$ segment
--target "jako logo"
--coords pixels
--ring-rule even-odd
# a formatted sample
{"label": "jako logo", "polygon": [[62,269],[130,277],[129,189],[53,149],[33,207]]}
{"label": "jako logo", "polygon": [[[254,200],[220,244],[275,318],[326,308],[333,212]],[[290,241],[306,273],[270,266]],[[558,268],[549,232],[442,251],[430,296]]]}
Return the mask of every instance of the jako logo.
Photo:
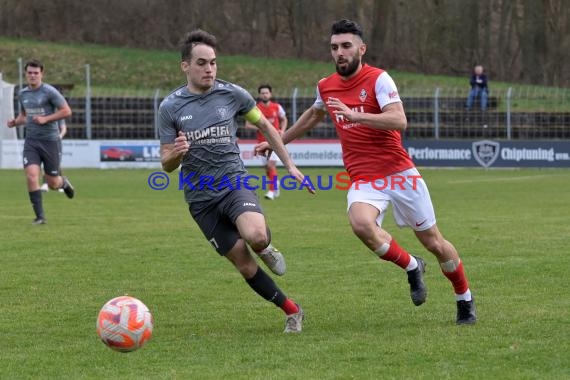
{"label": "jako logo", "polygon": [[181,121],[191,120],[194,117],[191,115],[185,115],[187,116],[182,116],[180,120]]}
{"label": "jako logo", "polygon": [[248,202],[244,202],[243,207],[248,207],[248,206],[252,207],[256,207],[256,204],[254,203]]}

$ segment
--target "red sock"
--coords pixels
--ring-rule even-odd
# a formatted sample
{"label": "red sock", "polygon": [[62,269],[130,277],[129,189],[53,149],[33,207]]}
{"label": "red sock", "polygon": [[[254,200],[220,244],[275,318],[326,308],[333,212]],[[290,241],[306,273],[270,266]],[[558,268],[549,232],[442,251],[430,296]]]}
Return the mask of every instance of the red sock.
{"label": "red sock", "polygon": [[457,268],[454,272],[445,272],[442,270],[443,274],[449,279],[452,284],[454,288],[455,294],[464,294],[469,289],[468,282],[467,278],[465,274],[462,262],[460,262]]}
{"label": "red sock", "polygon": [[[375,252],[379,254],[380,259],[392,262],[405,270],[411,260],[411,256],[404,249],[400,247],[393,238],[389,244],[389,249],[383,254],[379,253],[378,250]],[[379,250],[382,248],[381,246]]]}
{"label": "red sock", "polygon": [[277,171],[275,168],[271,168],[266,171],[269,181],[269,190],[272,191],[276,190],[275,186],[274,185],[275,178],[277,175]]}
{"label": "red sock", "polygon": [[292,299],[287,298],[286,300],[280,307],[286,314],[287,315],[294,314],[298,312],[299,312],[299,308],[296,303],[291,300]]}

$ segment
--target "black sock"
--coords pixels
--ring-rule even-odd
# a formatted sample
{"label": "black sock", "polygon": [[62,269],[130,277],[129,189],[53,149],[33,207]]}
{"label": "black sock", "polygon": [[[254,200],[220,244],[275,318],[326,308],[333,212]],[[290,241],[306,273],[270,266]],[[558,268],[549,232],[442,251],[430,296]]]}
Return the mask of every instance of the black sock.
{"label": "black sock", "polygon": [[35,190],[37,191],[29,192],[29,197],[32,204],[33,209],[36,215],[36,218],[44,218],[44,214],[42,202],[42,197],[41,190]]}
{"label": "black sock", "polygon": [[259,267],[256,273],[252,278],[246,280],[250,287],[258,294],[265,299],[273,303],[279,307],[283,305],[286,300],[285,294],[280,290],[272,279]]}

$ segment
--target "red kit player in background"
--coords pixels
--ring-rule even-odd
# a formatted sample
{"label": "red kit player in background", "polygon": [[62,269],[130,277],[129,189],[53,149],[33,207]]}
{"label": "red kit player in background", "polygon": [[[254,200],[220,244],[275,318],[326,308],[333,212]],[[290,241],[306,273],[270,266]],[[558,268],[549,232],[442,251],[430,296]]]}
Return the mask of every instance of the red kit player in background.
{"label": "red kit player in background", "polygon": [[[336,67],[335,73],[319,81],[316,101],[282,137],[285,144],[292,141],[317,125],[328,113],[334,122],[342,147],[344,164],[351,178],[352,185],[347,195],[349,221],[356,236],[381,259],[392,262],[406,271],[413,303],[418,306],[425,302],[427,293],[423,278],[426,264],[421,258],[410,255],[387,231],[381,228],[383,217],[391,203],[395,220],[400,227],[411,227],[418,239],[437,259],[444,276],[448,278],[454,288],[457,307],[456,324],[474,324],[477,318],[474,303],[462,263],[454,246],[443,237],[436,224],[435,214],[427,187],[401,143],[401,132],[407,128],[407,119],[395,83],[387,72],[363,63],[362,59],[367,49],[361,27],[353,21],[341,20],[334,23],[331,30],[330,48]],[[404,178],[409,180],[402,185],[389,188],[383,185]],[[267,142],[256,145],[256,153],[265,153],[268,147]],[[372,178],[384,178],[374,183]]]}
{"label": "red kit player in background", "polygon": [[[272,101],[272,87],[268,84],[263,84],[258,87],[259,101],[256,105],[261,112],[281,135],[285,132],[288,122],[285,111],[279,103]],[[273,200],[280,196],[278,176],[276,165],[279,159],[274,152],[269,158],[262,156],[263,162],[269,182],[269,190],[265,195],[266,199]],[[246,128],[256,128],[257,142],[260,143],[266,141],[262,133],[259,132],[259,129],[246,122]]]}

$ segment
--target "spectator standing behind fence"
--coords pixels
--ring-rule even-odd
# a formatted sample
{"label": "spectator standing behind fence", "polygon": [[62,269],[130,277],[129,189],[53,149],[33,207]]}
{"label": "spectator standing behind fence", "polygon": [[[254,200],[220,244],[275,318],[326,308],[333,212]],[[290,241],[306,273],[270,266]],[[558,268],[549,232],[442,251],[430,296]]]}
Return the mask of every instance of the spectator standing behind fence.
{"label": "spectator standing behind fence", "polygon": [[32,224],[39,225],[46,223],[42,200],[42,195],[39,182],[42,163],[48,186],[52,189],[63,189],[68,198],[74,198],[74,189],[66,177],[61,176],[60,162],[61,158],[60,149],[61,141],[57,121],[71,116],[71,110],[67,102],[60,92],[52,86],[42,82],[44,68],[41,62],[37,60],[31,60],[25,64],[25,73],[28,86],[20,90],[19,99],[23,109],[17,118],[6,121],[9,128],[25,124],[25,139],[23,153],[23,164],[27,180],[29,196],[36,217]]}
{"label": "spectator standing behind fence", "polygon": [[[258,87],[259,103],[258,101],[257,106],[262,113],[279,133],[281,135],[285,132],[288,122],[285,111],[279,103],[272,101],[272,87],[268,84],[263,84]],[[265,198],[271,200],[277,198],[280,194],[278,176],[276,165],[279,159],[274,151],[269,158],[262,156],[261,158],[266,170],[266,174],[269,180],[269,191],[265,194]],[[246,127],[256,129],[257,141],[259,143],[267,140],[256,126],[246,121]]]}
{"label": "spectator standing behind fence", "polygon": [[486,74],[484,74],[484,69],[482,65],[476,65],[473,70],[470,80],[471,89],[468,97],[466,106],[468,111],[471,110],[476,100],[479,99],[480,103],[481,109],[484,113],[487,109],[488,99],[488,82]]}

